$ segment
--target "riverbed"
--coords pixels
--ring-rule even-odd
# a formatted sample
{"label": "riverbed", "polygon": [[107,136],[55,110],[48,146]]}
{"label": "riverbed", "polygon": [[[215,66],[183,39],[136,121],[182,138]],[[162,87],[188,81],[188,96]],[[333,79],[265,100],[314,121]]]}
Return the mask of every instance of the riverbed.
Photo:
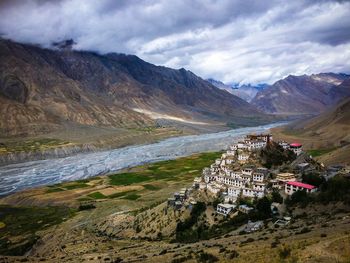
{"label": "riverbed", "polygon": [[269,131],[269,129],[286,124],[285,122],[280,122],[261,126],[242,128],[222,132],[207,134],[177,137],[163,140],[152,144],[132,146],[111,150],[98,152],[77,154],[78,155],[62,158],[50,159],[14,164],[0,167],[0,195],[6,195],[18,191],[39,186],[48,185],[62,182],[88,178],[93,176],[109,174],[125,168],[158,161],[173,159],[190,155],[201,152],[217,151],[226,149],[229,145],[250,133],[261,133]]}

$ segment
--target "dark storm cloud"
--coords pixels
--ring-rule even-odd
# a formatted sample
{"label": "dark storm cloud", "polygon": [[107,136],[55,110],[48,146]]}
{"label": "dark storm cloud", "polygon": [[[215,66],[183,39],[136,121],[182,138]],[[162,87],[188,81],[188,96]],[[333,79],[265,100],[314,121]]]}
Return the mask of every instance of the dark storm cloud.
{"label": "dark storm cloud", "polygon": [[97,0],[93,1],[79,0],[0,0],[0,33],[4,37],[23,42],[36,43],[49,47],[54,42],[72,38],[78,43],[74,48],[98,51],[102,53],[113,52],[133,53],[151,62],[178,68],[185,67],[204,77],[213,77],[228,82],[270,82],[289,74],[300,74],[324,71],[349,71],[350,45],[350,1],[310,0],[291,1],[273,0],[269,1],[251,0],[180,0],[176,1],[160,0]]}

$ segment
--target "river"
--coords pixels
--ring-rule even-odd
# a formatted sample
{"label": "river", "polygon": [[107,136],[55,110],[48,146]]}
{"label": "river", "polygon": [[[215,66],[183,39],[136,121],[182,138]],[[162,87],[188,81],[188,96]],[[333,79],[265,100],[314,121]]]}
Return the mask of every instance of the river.
{"label": "river", "polygon": [[285,122],[280,122],[262,126],[250,127],[237,129],[216,133],[177,137],[163,140],[152,144],[132,146],[111,150],[98,152],[77,154],[73,156],[63,158],[42,160],[8,165],[0,167],[0,195],[6,195],[17,191],[40,186],[75,180],[88,178],[94,176],[115,172],[124,168],[135,166],[146,163],[155,162],[163,160],[167,160],[190,155],[195,153],[221,150],[225,149],[235,141],[250,133],[259,133],[266,132],[271,128],[286,124]]}

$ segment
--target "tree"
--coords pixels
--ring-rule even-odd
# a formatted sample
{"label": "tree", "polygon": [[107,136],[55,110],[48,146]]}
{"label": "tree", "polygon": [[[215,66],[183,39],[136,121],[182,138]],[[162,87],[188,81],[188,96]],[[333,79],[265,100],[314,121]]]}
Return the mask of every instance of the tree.
{"label": "tree", "polygon": [[283,198],[279,192],[278,190],[273,190],[272,195],[272,200],[270,201],[278,203],[283,203]]}
{"label": "tree", "polygon": [[306,174],[303,174],[302,177],[302,181],[305,183],[318,187],[325,182],[325,179],[318,174],[316,173],[310,173]]}
{"label": "tree", "polygon": [[302,207],[306,207],[311,200],[311,199],[305,190],[301,190],[303,191],[298,191],[292,194],[290,198],[286,200],[286,205],[289,206],[297,204],[301,204]]}
{"label": "tree", "polygon": [[258,214],[261,219],[265,219],[270,217],[271,215],[271,201],[266,197],[262,197],[264,198],[259,199],[257,203],[256,208],[258,212]]}

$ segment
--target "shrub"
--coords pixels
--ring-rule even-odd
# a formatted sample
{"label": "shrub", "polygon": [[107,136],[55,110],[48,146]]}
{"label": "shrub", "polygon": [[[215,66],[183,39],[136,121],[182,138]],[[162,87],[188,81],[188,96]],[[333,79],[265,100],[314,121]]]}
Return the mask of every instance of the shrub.
{"label": "shrub", "polygon": [[198,261],[201,262],[206,263],[217,262],[219,259],[215,256],[209,253],[203,252],[201,252],[197,257]]}
{"label": "shrub", "polygon": [[231,259],[239,257],[239,253],[235,250],[234,250],[230,252],[228,257]]}
{"label": "shrub", "polygon": [[96,208],[94,204],[81,204],[78,209],[79,211],[88,210]]}
{"label": "shrub", "polygon": [[287,246],[282,246],[279,250],[279,256],[281,259],[285,259],[290,256],[291,252],[291,248]]}
{"label": "shrub", "polygon": [[163,255],[167,253],[167,250],[166,249],[162,250],[159,254],[159,255]]}
{"label": "shrub", "polygon": [[272,202],[281,203],[282,205],[283,201],[283,198],[279,192],[280,191],[275,190],[272,192],[272,196],[271,200]]}
{"label": "shrub", "polygon": [[303,174],[302,177],[302,181],[305,183],[318,187],[325,182],[325,179],[318,174],[316,173],[310,173],[306,174]]}

